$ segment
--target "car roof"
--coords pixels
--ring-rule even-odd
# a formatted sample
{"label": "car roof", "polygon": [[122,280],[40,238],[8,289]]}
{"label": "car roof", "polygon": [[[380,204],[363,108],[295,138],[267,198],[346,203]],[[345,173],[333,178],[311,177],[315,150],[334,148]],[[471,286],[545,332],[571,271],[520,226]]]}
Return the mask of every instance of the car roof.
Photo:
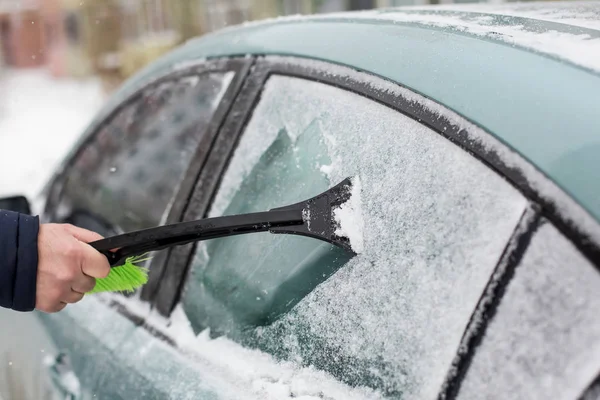
{"label": "car roof", "polygon": [[[513,16],[533,19],[543,21],[555,22],[578,27],[600,30],[600,7],[597,1],[568,1],[546,2],[531,2],[516,2],[493,4],[470,3],[470,4],[461,3],[447,4],[436,6],[435,10],[474,12],[481,12],[487,14],[494,14],[508,16]],[[417,10],[427,10],[431,8],[414,6],[403,8],[406,10],[412,9]]]}
{"label": "car roof", "polygon": [[308,17],[296,16],[243,24],[193,39],[149,66],[128,82],[112,100],[114,105],[149,80],[202,58],[272,55],[292,56],[318,60],[346,66],[390,80],[432,99],[482,127],[534,165],[572,197],[600,223],[600,117],[600,23],[594,19],[600,12],[600,2],[553,3],[521,6],[492,7],[487,14],[483,5],[470,6],[405,8],[329,14]]}

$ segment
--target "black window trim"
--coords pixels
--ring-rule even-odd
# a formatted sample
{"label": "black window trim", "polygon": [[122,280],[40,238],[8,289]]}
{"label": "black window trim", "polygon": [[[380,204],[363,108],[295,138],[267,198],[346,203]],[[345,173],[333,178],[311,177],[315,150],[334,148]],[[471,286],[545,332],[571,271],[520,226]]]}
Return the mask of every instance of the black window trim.
{"label": "black window trim", "polygon": [[[197,183],[200,172],[204,167],[208,157],[211,153],[219,132],[239,93],[249,72],[254,60],[247,58],[216,59],[216,66],[223,72],[235,71],[235,75],[213,115],[211,120],[180,183],[177,193],[168,213],[165,224],[170,224],[182,221],[184,216],[184,211],[188,206],[192,194]],[[141,300],[152,303],[160,288],[166,288],[164,278],[166,271],[169,251],[162,251],[154,258],[150,269],[148,283],[141,289]],[[170,262],[169,269],[180,269],[186,267]],[[210,72],[218,72],[211,69],[203,69],[203,73]],[[203,67],[211,65],[206,63]]]}
{"label": "black window trim", "polygon": [[[212,145],[202,168],[197,175],[196,183],[182,212],[182,219],[187,221],[204,217],[220,182],[227,164],[231,158],[233,149],[237,139],[245,126],[257,101],[264,82],[256,73],[257,68],[254,63],[235,100],[231,106]],[[183,284],[187,275],[190,263],[196,243],[176,247],[164,252],[165,256],[164,265],[168,265],[160,279],[160,283],[152,297],[153,306],[164,316],[170,315],[180,297]]]}
{"label": "black window trim", "polygon": [[529,203],[524,211],[491,276],[483,291],[464,331],[455,356],[447,373],[438,396],[438,400],[455,399],[458,395],[461,385],[474,358],[476,350],[481,344],[488,326],[495,315],[499,305],[503,298],[508,286],[515,274],[515,270],[520,264],[533,237],[539,228],[546,221],[541,219],[540,207],[533,203]]}

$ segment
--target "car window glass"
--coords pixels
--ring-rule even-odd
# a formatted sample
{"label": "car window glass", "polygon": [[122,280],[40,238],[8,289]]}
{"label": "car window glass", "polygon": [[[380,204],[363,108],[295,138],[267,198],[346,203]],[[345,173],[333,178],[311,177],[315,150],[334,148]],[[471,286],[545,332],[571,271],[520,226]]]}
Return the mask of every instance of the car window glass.
{"label": "car window glass", "polygon": [[459,391],[458,399],[478,399],[492,397],[498,393],[510,393],[511,399],[576,399],[594,378],[600,369],[600,274],[555,227],[547,223],[539,228],[507,288],[495,316],[488,326],[482,343],[477,351]]}
{"label": "car window glass", "polygon": [[128,105],[103,127],[77,158],[68,175],[61,201],[62,213],[79,225],[88,225],[92,229],[102,231],[102,225],[129,231],[154,226],[160,223],[176,191],[178,185],[214,112],[233,76],[233,72],[225,73],[209,73],[198,76],[190,76],[162,83],[145,91],[139,99]]}
{"label": "car window glass", "polygon": [[313,239],[264,233],[209,241],[199,245],[181,302],[196,332],[209,328],[251,347],[256,347],[281,358],[322,369],[350,385],[374,387],[389,395],[422,398],[436,396],[454,356],[469,318],[525,207],[526,201],[513,187],[466,152],[423,125],[383,105],[335,87],[297,78],[271,76],[226,172],[211,211],[211,216],[263,210],[307,199],[351,176],[360,185],[364,250],[352,260],[345,252]]}

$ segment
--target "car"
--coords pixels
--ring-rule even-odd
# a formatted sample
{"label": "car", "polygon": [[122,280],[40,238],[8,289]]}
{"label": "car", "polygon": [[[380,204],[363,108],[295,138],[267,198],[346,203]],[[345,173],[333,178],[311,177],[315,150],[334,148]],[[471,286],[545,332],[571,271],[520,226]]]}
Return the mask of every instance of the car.
{"label": "car", "polygon": [[[351,216],[353,253],[307,237],[258,233],[183,245],[151,254],[149,283],[133,294],[107,293],[92,295],[56,314],[3,312],[0,344],[5,364],[1,398],[137,399],[343,399],[386,398],[419,399],[600,399],[600,111],[600,3],[550,3],[400,8],[278,19],[232,27],[187,42],[126,82],[97,116],[30,209],[45,222],[69,223],[110,235],[182,221],[267,210],[311,198],[350,176],[357,197]],[[13,199],[14,209],[28,209],[25,199]]]}

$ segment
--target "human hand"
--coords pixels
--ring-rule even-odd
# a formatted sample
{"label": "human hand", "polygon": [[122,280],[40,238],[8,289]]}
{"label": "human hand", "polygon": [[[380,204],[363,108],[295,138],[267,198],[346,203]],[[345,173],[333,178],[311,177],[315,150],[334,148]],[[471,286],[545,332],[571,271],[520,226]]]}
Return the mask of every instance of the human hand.
{"label": "human hand", "polygon": [[99,234],[67,224],[41,224],[38,237],[38,265],[36,291],[36,309],[48,313],[60,312],[68,304],[76,303],[82,299],[84,295],[95,287],[96,282],[95,278],[104,278],[110,273],[110,266],[106,257],[87,244],[103,238]]}

